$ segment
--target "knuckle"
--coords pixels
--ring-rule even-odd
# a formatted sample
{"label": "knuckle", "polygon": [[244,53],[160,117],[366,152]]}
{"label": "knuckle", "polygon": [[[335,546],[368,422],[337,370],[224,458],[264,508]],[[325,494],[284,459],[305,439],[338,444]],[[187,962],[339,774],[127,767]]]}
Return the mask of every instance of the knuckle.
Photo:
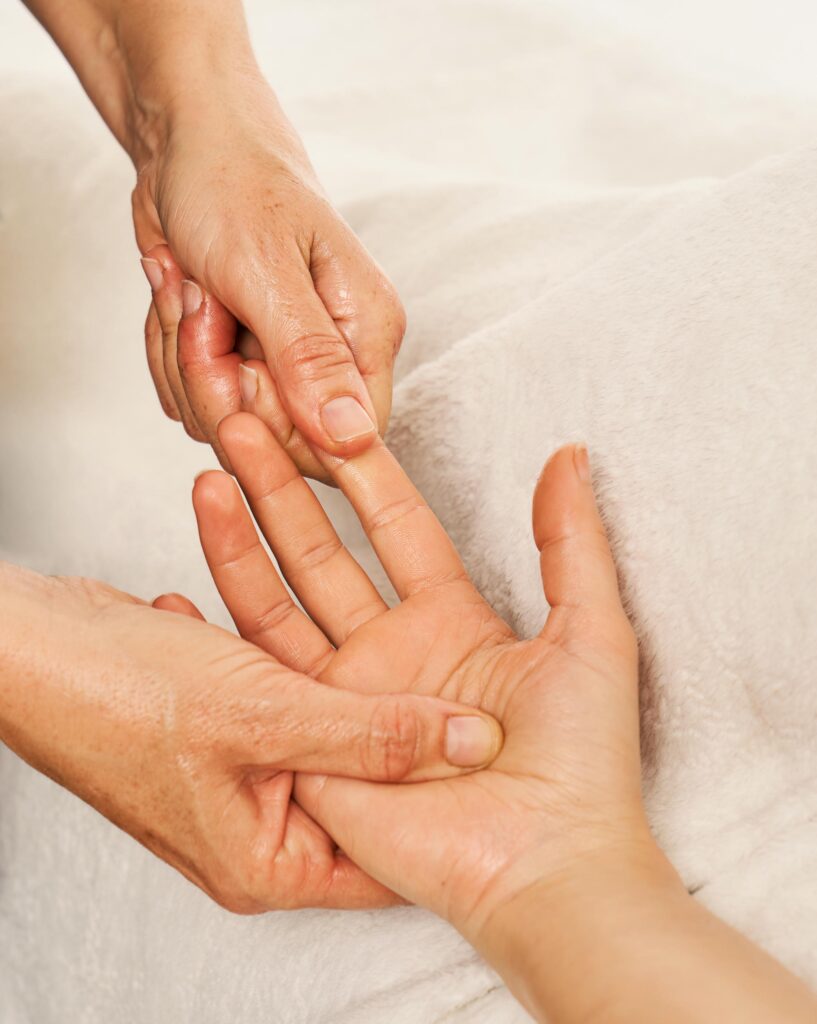
{"label": "knuckle", "polygon": [[161,321],[161,332],[164,345],[166,350],[170,348],[174,350],[177,342],[179,323],[179,319],[173,316],[169,317],[166,315]]}
{"label": "knuckle", "polygon": [[284,349],[279,358],[285,372],[299,380],[308,383],[322,381],[336,376],[340,373],[347,374],[353,366],[350,350],[342,339],[329,336],[317,336],[301,337]]}
{"label": "knuckle", "polygon": [[416,765],[422,734],[421,718],[413,704],[404,698],[389,697],[379,700],[372,715],[366,753],[368,774],[377,781],[390,782],[400,782],[407,778]]}
{"label": "knuckle", "polygon": [[206,441],[206,437],[196,423],[192,422],[189,418],[185,418],[183,421],[184,430],[188,437],[197,442],[202,443]]}
{"label": "knuckle", "polygon": [[297,611],[296,607],[288,596],[284,596],[262,610],[253,615],[248,627],[249,638],[259,638],[276,631]]}
{"label": "knuckle", "polygon": [[161,329],[155,307],[151,302],[146,318],[144,328],[144,336],[146,344],[149,348],[154,343],[158,341],[161,333]]}
{"label": "knuckle", "polygon": [[316,539],[304,538],[303,546],[298,555],[297,572],[313,572],[323,567],[345,549],[337,534],[330,537],[321,536]]}
{"label": "knuckle", "polygon": [[386,284],[387,292],[387,317],[385,335],[391,341],[395,355],[399,351],[407,329],[407,316],[403,305],[394,287],[387,280]]}
{"label": "knuckle", "polygon": [[209,892],[215,903],[225,910],[236,915],[245,916],[259,914],[267,908],[253,896],[242,888],[227,885],[218,887]]}
{"label": "knuckle", "polygon": [[431,509],[414,495],[409,495],[385,503],[372,511],[369,516],[366,525],[370,531],[377,531],[389,527],[393,527],[403,520],[417,513],[429,514]]}
{"label": "knuckle", "polygon": [[193,373],[200,367],[201,361],[197,349],[186,341],[180,328],[177,338],[177,365],[182,377],[189,376]]}
{"label": "knuckle", "polygon": [[177,423],[181,422],[181,416],[177,408],[171,403],[170,399],[165,397],[161,392],[157,392],[159,397],[160,404],[166,417],[172,421]]}
{"label": "knuckle", "polygon": [[200,348],[184,337],[182,329],[180,329],[177,339],[176,363],[182,377],[216,385],[220,378],[215,368]]}

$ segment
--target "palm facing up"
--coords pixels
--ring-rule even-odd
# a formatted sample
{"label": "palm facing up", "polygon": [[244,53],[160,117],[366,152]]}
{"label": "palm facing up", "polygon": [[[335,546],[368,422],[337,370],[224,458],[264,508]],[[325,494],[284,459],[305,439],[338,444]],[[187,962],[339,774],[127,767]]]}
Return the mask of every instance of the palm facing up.
{"label": "palm facing up", "polygon": [[498,718],[506,732],[504,748],[489,768],[470,775],[405,787],[299,774],[294,791],[299,804],[334,837],[348,855],[373,876],[408,899],[430,907],[463,928],[477,928],[496,905],[569,860],[647,833],[640,802],[636,644],[620,602],[614,566],[594,501],[585,449],[561,449],[545,468],[534,498],[534,529],[550,613],[542,634],[533,640],[519,640],[474,589],[446,533],[383,444],[351,459],[326,465],[354,507],[402,602],[390,610],[363,571],[341,544],[313,494],[263,423],[245,413],[224,420],[220,436],[257,520],[308,617],[294,605],[264,551],[234,483],[223,473],[200,477],[194,497],[203,546],[215,581],[242,634],[293,668],[333,685],[368,692],[412,692],[470,704]]}

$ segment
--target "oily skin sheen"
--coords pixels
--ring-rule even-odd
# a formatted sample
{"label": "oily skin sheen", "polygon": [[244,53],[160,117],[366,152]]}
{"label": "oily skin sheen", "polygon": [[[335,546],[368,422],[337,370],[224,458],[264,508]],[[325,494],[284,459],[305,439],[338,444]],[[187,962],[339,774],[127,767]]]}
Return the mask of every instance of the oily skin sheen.
{"label": "oily skin sheen", "polygon": [[[649,835],[640,798],[635,641],[621,604],[582,449],[564,449],[550,460],[534,497],[534,531],[550,613],[540,637],[518,640],[476,593],[442,529],[376,436],[389,419],[393,361],[406,325],[394,288],[327,200],[304,150],[252,56],[240,0],[26,0],[65,54],[137,171],[132,214],[152,298],[145,331],[149,366],[164,410],[235,467],[254,512],[309,616],[294,606],[262,549],[231,479],[207,473],[194,488],[204,552],[239,628],[259,647],[205,624],[185,598],[167,595],[155,609],[93,581],[51,580],[0,565],[0,736],[29,762],[75,791],[232,910],[299,905],[371,906],[404,896],[444,914],[486,956],[532,1013],[552,1024],[766,1024],[817,1020],[814,998],[790,973],[691,899]],[[391,611],[339,544],[286,453],[302,471],[335,481],[349,495],[402,599]],[[503,737],[488,711],[500,718],[508,740],[489,769],[463,776],[459,767],[491,763]],[[243,416],[222,419],[243,406],[269,427]]]}
{"label": "oily skin sheen", "polygon": [[[132,160],[138,176],[131,200],[136,238],[152,293],[145,331],[148,363],[163,409],[197,439],[212,443],[223,462],[215,426],[225,415],[240,408],[238,368],[243,354],[265,359],[275,382],[280,439],[306,474],[325,475],[303,439],[337,456],[362,451],[387,424],[391,405],[393,363],[405,330],[405,314],[394,287],[326,196],[300,140],[254,59],[240,0],[73,0],[26,0],[71,63],[101,115]],[[180,283],[187,278],[187,312],[208,305],[194,346],[178,346],[175,325],[181,312]],[[170,283],[173,301],[162,291]]]}
{"label": "oily skin sheen", "polygon": [[460,773],[490,761],[502,742],[500,729],[483,713],[447,702],[422,700],[413,695],[362,695],[325,687],[235,635],[193,617],[170,614],[93,580],[46,577],[0,564],[0,610],[5,624],[0,651],[0,739],[29,763],[73,791],[228,908],[243,913],[298,906],[380,906],[396,902],[396,897],[342,854],[320,825],[290,800],[294,770],[325,770],[341,775],[403,782]]}

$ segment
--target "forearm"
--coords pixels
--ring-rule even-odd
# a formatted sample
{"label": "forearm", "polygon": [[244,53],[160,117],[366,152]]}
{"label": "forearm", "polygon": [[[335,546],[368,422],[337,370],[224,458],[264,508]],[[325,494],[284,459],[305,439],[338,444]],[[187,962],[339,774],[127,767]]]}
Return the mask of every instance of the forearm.
{"label": "forearm", "polygon": [[174,119],[189,106],[203,105],[203,82],[216,76],[258,78],[258,72],[249,41],[241,0],[24,0],[67,57],[93,103],[137,167],[159,148]]}
{"label": "forearm", "polygon": [[[78,720],[70,713],[77,675],[85,665],[81,656],[86,625],[78,615],[72,615],[70,602],[60,600],[64,589],[59,581],[7,563],[0,562],[0,740],[31,764],[53,777],[60,777],[59,758],[65,736],[78,730]],[[94,648],[93,639],[86,646]]]}
{"label": "forearm", "polygon": [[521,1001],[538,1018],[553,1024],[714,1024],[737,1019],[744,1024],[765,1024],[770,1020],[796,1024],[817,1020],[817,1000],[797,978],[757,947],[715,917],[689,895],[668,863],[659,855],[647,865],[601,863],[526,893],[494,915],[479,942],[483,953],[498,970]]}

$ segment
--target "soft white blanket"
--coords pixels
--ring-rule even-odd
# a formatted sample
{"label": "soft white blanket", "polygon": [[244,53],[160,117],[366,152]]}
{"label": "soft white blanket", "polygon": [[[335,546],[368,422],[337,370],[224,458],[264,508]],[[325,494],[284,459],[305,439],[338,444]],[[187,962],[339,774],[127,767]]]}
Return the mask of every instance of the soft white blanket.
{"label": "soft white blanket", "polygon": [[[250,4],[260,53],[351,221],[394,277],[410,313],[391,442],[454,536],[483,592],[523,631],[537,630],[544,613],[528,522],[532,482],[549,451],[567,439],[587,440],[629,605],[643,647],[646,793],[656,833],[699,898],[817,984],[817,618],[814,608],[817,489],[817,152],[807,149],[816,127],[810,80],[766,67],[756,88],[710,39],[697,50],[691,21],[683,55],[636,36],[637,19],[620,35],[601,20],[601,0],[572,4],[524,2],[285,2],[271,10]],[[138,331],[147,296],[127,224],[128,167],[32,26],[7,11],[0,18],[0,48],[19,69],[35,54],[42,70],[0,79],[0,543],[8,557],[52,570],[97,575],[144,596],[182,588],[223,621],[196,545],[188,496],[192,473],[212,460],[160,416],[143,362]],[[233,919],[76,800],[4,752],[0,756],[0,1020],[9,1024],[177,1024],[515,1022],[527,1019],[494,977],[448,927],[415,908],[375,914],[297,913]],[[333,494],[329,499],[352,545],[360,538]],[[752,49],[723,12],[713,23]]]}

